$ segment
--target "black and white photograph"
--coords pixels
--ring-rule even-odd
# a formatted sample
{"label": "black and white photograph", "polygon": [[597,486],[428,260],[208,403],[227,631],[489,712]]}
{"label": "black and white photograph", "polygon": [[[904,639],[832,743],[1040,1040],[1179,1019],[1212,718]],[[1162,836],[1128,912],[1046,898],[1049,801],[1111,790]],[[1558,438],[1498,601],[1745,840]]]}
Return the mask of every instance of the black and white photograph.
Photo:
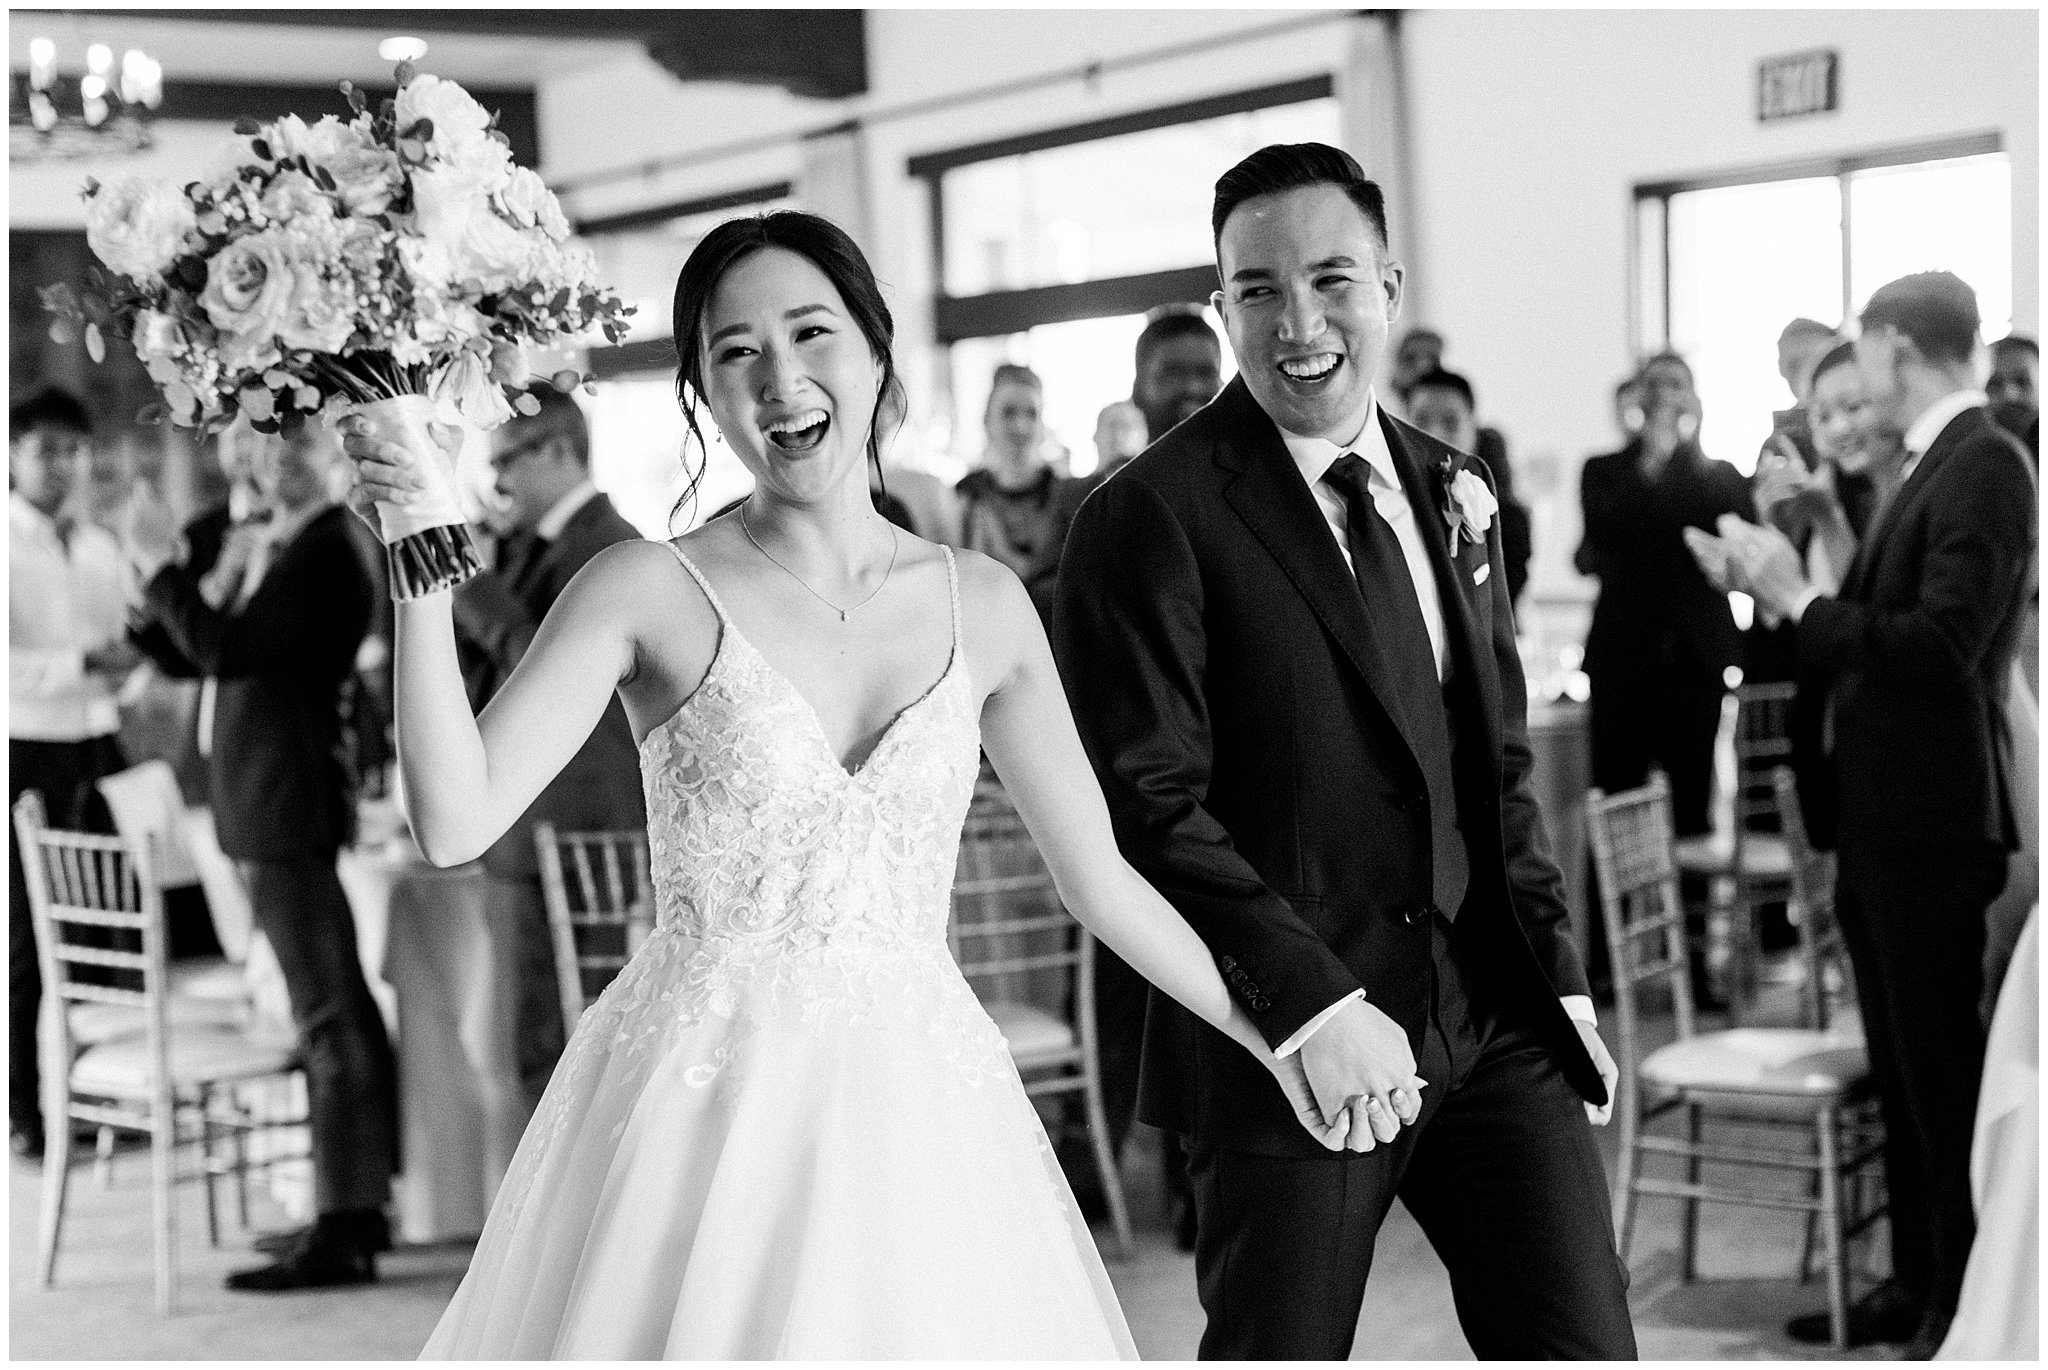
{"label": "black and white photograph", "polygon": [[21,1361],[2040,1360],[2039,644],[2040,12],[2005,8],[226,8],[10,9],[8,1356]]}

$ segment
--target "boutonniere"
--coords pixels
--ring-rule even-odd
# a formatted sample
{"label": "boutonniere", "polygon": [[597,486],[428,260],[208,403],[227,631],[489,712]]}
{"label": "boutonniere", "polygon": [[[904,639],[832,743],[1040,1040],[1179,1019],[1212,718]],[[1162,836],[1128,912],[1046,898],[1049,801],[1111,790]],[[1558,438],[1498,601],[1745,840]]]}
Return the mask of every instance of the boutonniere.
{"label": "boutonniere", "polygon": [[1498,500],[1482,478],[1468,467],[1460,456],[1446,455],[1440,464],[1437,473],[1442,498],[1441,511],[1448,529],[1448,550],[1454,558],[1458,553],[1461,541],[1483,544],[1498,508]]}

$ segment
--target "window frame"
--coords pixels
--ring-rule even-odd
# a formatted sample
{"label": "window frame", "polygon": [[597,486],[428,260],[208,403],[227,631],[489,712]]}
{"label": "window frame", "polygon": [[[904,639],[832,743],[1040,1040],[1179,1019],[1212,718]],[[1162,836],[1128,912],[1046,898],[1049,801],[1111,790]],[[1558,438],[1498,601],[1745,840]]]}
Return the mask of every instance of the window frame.
{"label": "window frame", "polygon": [[[591,238],[640,230],[687,217],[769,203],[794,196],[795,182],[785,180],[742,187],[623,212],[580,219],[573,226],[577,236]],[[596,380],[605,380],[672,369],[675,355],[673,338],[644,338],[632,342],[588,349],[585,366]]]}
{"label": "window frame", "polygon": [[1206,303],[1218,284],[1213,263],[1129,275],[960,296],[947,293],[944,181],[946,172],[979,163],[1336,96],[1336,76],[1328,72],[1248,89],[915,155],[906,161],[907,174],[925,184],[930,237],[934,342],[942,349],[969,339],[1021,333],[1037,326],[1144,312],[1165,304]]}
{"label": "window frame", "polygon": [[[1846,321],[1852,308],[1850,178],[1861,172],[1920,163],[2008,153],[2002,131],[1993,130],[1894,145],[1853,154],[1801,159],[1689,177],[1635,183],[1629,218],[1629,328],[1632,351],[1644,355],[1671,344],[1671,200],[1680,194],[1783,181],[1834,177],[1842,203],[1840,315]],[[1659,278],[1653,285],[1643,279],[1647,251],[1656,254]],[[1655,204],[1656,241],[1645,242],[1646,207]],[[1655,309],[1654,329],[1650,310]]]}

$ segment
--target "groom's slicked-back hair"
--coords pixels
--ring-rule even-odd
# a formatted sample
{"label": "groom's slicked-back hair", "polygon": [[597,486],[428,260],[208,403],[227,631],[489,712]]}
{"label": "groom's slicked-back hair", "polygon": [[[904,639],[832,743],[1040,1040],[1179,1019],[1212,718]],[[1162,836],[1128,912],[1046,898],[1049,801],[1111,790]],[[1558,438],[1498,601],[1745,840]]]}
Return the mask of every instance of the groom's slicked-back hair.
{"label": "groom's slicked-back hair", "polygon": [[1366,177],[1356,159],[1341,149],[1320,143],[1272,144],[1253,152],[1225,173],[1216,183],[1212,211],[1212,233],[1220,248],[1220,233],[1233,211],[1249,199],[1326,183],[1339,187],[1356,204],[1371,226],[1382,255],[1389,249],[1384,196],[1378,184]]}
{"label": "groom's slicked-back hair", "polygon": [[1933,362],[1969,362],[1977,346],[1980,318],[1975,292],[1960,278],[1948,271],[1931,271],[1912,274],[1886,284],[1873,293],[1859,318],[1863,331],[1889,326],[1912,340],[1921,354]]}

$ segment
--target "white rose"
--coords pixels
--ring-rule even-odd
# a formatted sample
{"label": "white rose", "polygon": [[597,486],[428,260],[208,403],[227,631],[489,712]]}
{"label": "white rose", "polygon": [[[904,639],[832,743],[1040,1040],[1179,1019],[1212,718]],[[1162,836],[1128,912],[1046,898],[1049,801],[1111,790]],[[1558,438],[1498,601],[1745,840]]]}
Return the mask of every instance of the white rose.
{"label": "white rose", "polygon": [[283,158],[303,156],[334,178],[337,195],[352,214],[377,214],[385,211],[400,186],[401,166],[395,153],[377,143],[362,120],[346,124],[330,115],[309,126],[296,116],[288,115],[273,126],[270,135],[274,150]]}
{"label": "white rose", "polygon": [[476,280],[488,290],[503,289],[524,279],[531,272],[535,245],[528,235],[498,215],[493,208],[486,181],[457,166],[440,166],[413,175],[414,227],[422,240],[419,261],[429,280],[447,283]]}
{"label": "white rose", "polygon": [[1482,542],[1499,506],[1496,497],[1480,476],[1468,468],[1458,470],[1450,484],[1450,499],[1458,518],[1453,524],[1453,537],[1460,532],[1471,542]]}
{"label": "white rose", "polygon": [[326,218],[332,218],[332,203],[313,180],[302,172],[291,170],[275,176],[263,193],[261,203],[264,210],[274,221],[288,221],[303,215],[316,215]]}
{"label": "white rose", "polygon": [[271,126],[268,140],[279,159],[285,159],[303,156],[316,163],[322,162],[338,153],[353,140],[350,129],[334,116],[325,116],[309,126],[298,115],[286,115]]}
{"label": "white rose", "polygon": [[499,193],[500,205],[513,222],[524,228],[539,227],[552,239],[558,242],[568,237],[569,226],[557,198],[537,173],[528,168],[516,168],[511,172],[507,185]]}
{"label": "white rose", "polygon": [[438,158],[454,159],[477,143],[489,141],[490,114],[458,84],[432,75],[420,75],[396,94],[396,124],[401,137],[408,136],[411,130],[422,118],[431,122],[430,151]]}
{"label": "white rose", "polygon": [[356,330],[350,291],[346,282],[330,283],[316,264],[303,262],[296,266],[291,312],[278,334],[286,347],[326,353],[339,352]]}
{"label": "white rose", "polygon": [[281,237],[267,231],[230,243],[208,263],[208,280],[198,300],[217,329],[235,339],[266,340],[283,328],[291,310],[297,281],[289,253]]}
{"label": "white rose", "polygon": [[89,246],[108,268],[143,284],[154,282],[181,251],[186,233],[196,225],[196,214],[182,190],[172,184],[132,178],[101,187],[89,200],[86,229]]}
{"label": "white rose", "polygon": [[351,213],[362,215],[382,214],[389,206],[401,185],[402,169],[395,152],[378,145],[345,148],[319,163],[335,180],[339,197]]}

